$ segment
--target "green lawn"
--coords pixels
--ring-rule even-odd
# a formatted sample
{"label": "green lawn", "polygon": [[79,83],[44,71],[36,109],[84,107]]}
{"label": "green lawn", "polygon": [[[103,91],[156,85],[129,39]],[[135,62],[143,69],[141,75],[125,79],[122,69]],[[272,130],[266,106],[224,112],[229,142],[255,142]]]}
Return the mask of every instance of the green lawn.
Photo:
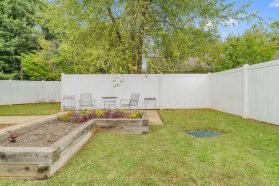
{"label": "green lawn", "polygon": [[60,104],[58,103],[35,103],[33,104],[12,105],[0,105],[0,116],[18,116],[37,115],[47,115],[56,113],[60,111]]}
{"label": "green lawn", "polygon": [[[150,133],[145,135],[127,135],[103,133],[96,134],[74,157],[67,165],[52,178],[45,181],[28,181],[17,179],[0,179],[0,185],[77,185],[269,185],[279,185],[279,128],[277,127],[254,121],[249,120],[245,120],[239,117],[211,110],[165,110],[160,112],[162,118],[164,122],[165,126],[154,126],[150,127]],[[220,137],[203,139],[195,138],[185,134],[185,130],[193,130],[195,129],[207,129],[220,130],[226,133]]]}

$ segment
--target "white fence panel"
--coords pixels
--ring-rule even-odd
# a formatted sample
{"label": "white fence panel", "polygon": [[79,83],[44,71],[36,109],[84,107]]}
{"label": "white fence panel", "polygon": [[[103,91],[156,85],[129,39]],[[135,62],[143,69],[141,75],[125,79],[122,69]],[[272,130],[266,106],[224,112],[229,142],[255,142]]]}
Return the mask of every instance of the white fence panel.
{"label": "white fence panel", "polygon": [[243,77],[242,68],[238,68],[236,69],[230,70],[211,74],[209,78],[210,80],[210,86],[209,90],[210,100],[210,107],[214,109],[233,114],[242,116],[242,110],[243,104],[242,106],[243,96]]}
{"label": "white fence panel", "polygon": [[31,103],[42,102],[43,100],[43,98],[41,94],[42,89],[40,81],[12,81],[12,102],[15,103],[21,104],[24,103]]}
{"label": "white fence panel", "polygon": [[11,89],[10,84],[11,86],[10,81],[11,80],[1,80],[0,83],[0,105],[2,105],[9,104],[11,100],[10,89]]}
{"label": "white fence panel", "polygon": [[[139,108],[145,108],[144,102],[144,98],[147,97],[152,97],[156,98],[157,102],[156,103],[155,108],[160,108],[160,104],[159,99],[160,96],[159,91],[160,75],[125,75],[118,77],[124,82],[119,82],[119,85],[115,86],[113,90],[114,91],[113,95],[117,96],[120,99],[129,99],[132,93],[140,93],[139,106]],[[118,80],[116,79],[116,81],[120,81]],[[151,106],[150,104],[149,107]],[[152,107],[153,109],[153,104]]]}
{"label": "white fence panel", "polygon": [[237,115],[274,124],[279,125],[279,59],[274,61],[272,61],[249,66],[249,65],[239,68],[217,73],[210,74],[209,91],[210,108]]}
{"label": "white fence panel", "polygon": [[91,93],[93,97],[93,98],[96,102],[96,108],[103,108],[103,102],[102,97],[107,96],[114,96],[113,85],[114,87],[113,82],[112,75],[63,75],[62,73],[62,83],[61,98],[65,95],[72,95],[76,97],[76,108],[79,108],[78,101],[80,98],[80,94],[83,93]]}
{"label": "white fence panel", "polygon": [[61,97],[60,94],[61,89],[61,85],[60,81],[25,81],[5,80],[1,80],[0,83],[0,105],[11,104],[35,103],[40,102],[59,102]]}
{"label": "white fence panel", "polygon": [[279,124],[279,60],[270,62],[253,65],[248,67],[248,93],[247,108],[248,106],[247,114],[248,118],[252,118],[258,120],[270,123]]}
{"label": "white fence panel", "polygon": [[[145,97],[156,97],[156,103],[155,108],[204,108],[208,107],[208,75],[171,75],[140,74],[136,75],[62,75],[62,97],[65,95],[74,95],[78,100],[81,93],[92,93],[93,97],[96,101],[96,108],[103,108],[103,103],[102,96],[114,96],[118,97],[117,102],[117,107],[120,107],[120,99],[129,99],[132,93],[140,93],[139,108],[145,108],[144,101]],[[78,108],[78,102],[76,102],[76,108]]]}
{"label": "white fence panel", "polygon": [[208,108],[208,74],[193,74],[191,75],[166,75],[162,76],[161,99],[162,108],[180,108],[178,109],[185,108]]}
{"label": "white fence panel", "polygon": [[61,100],[61,82],[59,81],[43,81],[43,93],[44,101],[47,102],[60,102]]}

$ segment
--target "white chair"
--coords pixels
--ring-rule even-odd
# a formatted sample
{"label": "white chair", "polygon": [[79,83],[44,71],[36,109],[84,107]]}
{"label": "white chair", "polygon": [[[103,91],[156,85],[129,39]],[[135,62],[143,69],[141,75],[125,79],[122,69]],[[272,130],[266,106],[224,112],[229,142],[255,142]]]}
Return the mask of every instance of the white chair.
{"label": "white chair", "polygon": [[74,95],[65,95],[64,97],[63,95],[62,102],[62,106],[63,110],[74,110],[76,107],[76,99]]}
{"label": "white chair", "polygon": [[[131,97],[129,100],[125,99],[121,99],[120,102],[121,109],[122,108],[127,108],[131,109],[131,107],[135,107],[138,108],[138,104],[140,95],[139,93],[133,93],[132,92]],[[123,103],[123,101],[129,102],[127,103]]]}
{"label": "white chair", "polygon": [[86,108],[84,109],[89,108],[95,108],[95,100],[92,99],[92,94],[88,93],[81,93],[80,96],[79,104],[79,108],[81,109]]}

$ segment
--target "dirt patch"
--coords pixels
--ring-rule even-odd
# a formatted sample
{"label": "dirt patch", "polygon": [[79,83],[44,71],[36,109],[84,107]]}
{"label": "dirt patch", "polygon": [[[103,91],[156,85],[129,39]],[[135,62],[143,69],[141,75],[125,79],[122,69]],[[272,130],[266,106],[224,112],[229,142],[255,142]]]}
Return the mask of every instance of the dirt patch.
{"label": "dirt patch", "polygon": [[14,134],[17,136],[15,144],[11,142],[7,139],[3,139],[5,140],[0,141],[0,146],[5,147],[44,147],[52,145],[53,143],[57,141],[70,132],[74,129],[81,125],[82,124],[72,123],[67,123],[55,121],[54,122],[50,122],[39,125],[36,125],[29,128],[23,132],[22,133],[18,132]]}

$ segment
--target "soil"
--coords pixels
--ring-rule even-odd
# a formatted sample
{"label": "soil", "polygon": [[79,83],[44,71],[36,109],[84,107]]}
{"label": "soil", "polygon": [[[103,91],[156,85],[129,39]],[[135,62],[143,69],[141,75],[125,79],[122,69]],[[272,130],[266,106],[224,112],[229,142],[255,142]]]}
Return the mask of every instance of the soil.
{"label": "soil", "polygon": [[40,125],[36,125],[31,127],[27,129],[23,132],[22,133],[18,132],[12,134],[16,136],[16,142],[12,143],[7,139],[0,141],[0,147],[46,147],[51,145],[63,137],[74,129],[81,125],[82,124],[74,123],[67,123],[55,121],[53,122],[45,123]]}

